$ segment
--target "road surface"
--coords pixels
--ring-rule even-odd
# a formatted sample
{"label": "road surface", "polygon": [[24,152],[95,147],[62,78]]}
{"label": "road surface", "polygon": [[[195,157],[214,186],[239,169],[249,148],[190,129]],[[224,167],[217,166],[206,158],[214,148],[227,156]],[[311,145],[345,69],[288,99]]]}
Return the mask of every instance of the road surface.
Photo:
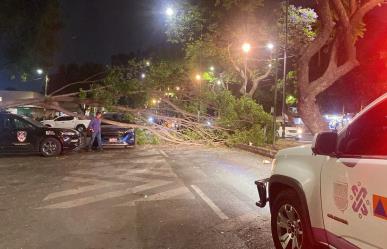
{"label": "road surface", "polygon": [[257,193],[253,181],[259,178],[267,177],[270,173],[270,165],[261,157],[247,152],[222,148],[214,148],[187,146],[177,147],[144,147],[126,150],[106,150],[102,152],[68,154],[57,158],[44,158],[37,156],[0,156],[0,248],[19,249],[53,249],[109,249],[114,248],[145,249],[164,248],[175,249],[206,248],[213,249],[272,248],[270,229],[270,217],[268,209],[259,210],[254,204],[257,199]]}

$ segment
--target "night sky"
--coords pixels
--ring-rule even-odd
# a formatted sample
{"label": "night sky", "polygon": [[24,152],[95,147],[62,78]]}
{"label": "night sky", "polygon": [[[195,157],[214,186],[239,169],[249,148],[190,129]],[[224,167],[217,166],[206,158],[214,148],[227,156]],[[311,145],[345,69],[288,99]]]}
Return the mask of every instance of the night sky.
{"label": "night sky", "polygon": [[[172,0],[61,0],[63,16],[64,27],[59,36],[60,45],[60,49],[55,57],[55,66],[52,70],[53,72],[58,65],[69,63],[77,63],[92,62],[106,64],[110,64],[110,59],[112,55],[120,53],[126,54],[140,50],[145,50],[150,47],[165,44],[164,27],[165,18],[164,14],[166,7],[170,5]],[[378,23],[378,25],[369,25],[370,31],[366,34],[366,38],[361,42],[359,48],[370,53],[375,52],[374,46],[382,36],[387,40],[387,19],[384,18],[387,8],[382,11],[378,8],[379,10],[374,11],[369,15],[368,20],[373,23]],[[11,87],[18,89],[36,89],[40,90],[41,83],[38,78],[34,83],[18,83],[14,81],[8,82],[7,77],[4,73],[0,77],[0,89]],[[267,5],[277,4],[278,0],[266,1]]]}
{"label": "night sky", "polygon": [[61,43],[62,50],[57,57],[57,63],[70,63],[74,62],[78,63],[87,62],[110,63],[110,56],[114,54],[123,53],[128,53],[138,50],[144,50],[151,46],[157,45],[163,42],[164,38],[163,24],[164,10],[168,4],[167,0],[104,0],[62,0],[65,27],[61,35]]}

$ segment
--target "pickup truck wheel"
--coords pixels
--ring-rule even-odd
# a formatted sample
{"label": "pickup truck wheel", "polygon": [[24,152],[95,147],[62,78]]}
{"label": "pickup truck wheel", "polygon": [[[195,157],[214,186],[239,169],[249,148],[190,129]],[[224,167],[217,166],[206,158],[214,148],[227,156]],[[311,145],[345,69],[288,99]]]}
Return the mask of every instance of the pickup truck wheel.
{"label": "pickup truck wheel", "polygon": [[47,138],[43,140],[40,145],[40,150],[41,154],[45,157],[50,157],[59,155],[62,151],[62,147],[60,141],[54,138]]}
{"label": "pickup truck wheel", "polygon": [[306,218],[300,203],[296,194],[292,191],[285,191],[277,195],[273,203],[272,210],[271,224],[272,230],[272,234],[275,246],[278,249],[307,249],[314,248],[310,238],[308,238],[307,234],[312,234],[307,231],[311,229],[307,225]]}
{"label": "pickup truck wheel", "polygon": [[81,133],[83,133],[86,129],[87,128],[83,125],[78,125],[76,128],[77,131]]}

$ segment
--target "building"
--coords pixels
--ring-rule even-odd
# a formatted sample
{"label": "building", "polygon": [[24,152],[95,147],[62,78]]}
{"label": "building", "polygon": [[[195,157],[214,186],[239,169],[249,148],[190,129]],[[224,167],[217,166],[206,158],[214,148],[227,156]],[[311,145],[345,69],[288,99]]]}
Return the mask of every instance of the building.
{"label": "building", "polygon": [[[17,100],[29,99],[34,98],[39,98],[43,97],[43,95],[37,92],[31,91],[16,91],[0,90],[0,104],[3,102]],[[11,108],[7,108],[6,110],[12,113],[22,115],[38,118],[42,117],[44,114],[44,109],[40,107],[31,105],[23,105],[25,106],[20,106]]]}

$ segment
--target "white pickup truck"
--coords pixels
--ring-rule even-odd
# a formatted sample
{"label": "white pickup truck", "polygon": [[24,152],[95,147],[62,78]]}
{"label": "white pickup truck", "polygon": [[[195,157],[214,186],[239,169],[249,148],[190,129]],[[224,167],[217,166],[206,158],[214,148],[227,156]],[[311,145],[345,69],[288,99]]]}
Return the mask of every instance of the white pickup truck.
{"label": "white pickup truck", "polygon": [[256,181],[260,200],[256,204],[263,208],[270,201],[272,235],[276,249],[301,248],[308,249],[323,246],[331,248],[363,248],[368,249],[387,248],[387,98],[387,93],[372,103],[360,113],[340,132],[324,132],[316,135],[312,146],[304,146],[282,150],[276,156],[272,166],[272,174],[270,178]]}
{"label": "white pickup truck", "polygon": [[44,126],[56,128],[76,129],[76,130],[80,132],[84,132],[88,126],[90,122],[90,120],[83,120],[76,117],[70,116],[62,116],[56,118],[52,120],[45,120],[41,122]]}

